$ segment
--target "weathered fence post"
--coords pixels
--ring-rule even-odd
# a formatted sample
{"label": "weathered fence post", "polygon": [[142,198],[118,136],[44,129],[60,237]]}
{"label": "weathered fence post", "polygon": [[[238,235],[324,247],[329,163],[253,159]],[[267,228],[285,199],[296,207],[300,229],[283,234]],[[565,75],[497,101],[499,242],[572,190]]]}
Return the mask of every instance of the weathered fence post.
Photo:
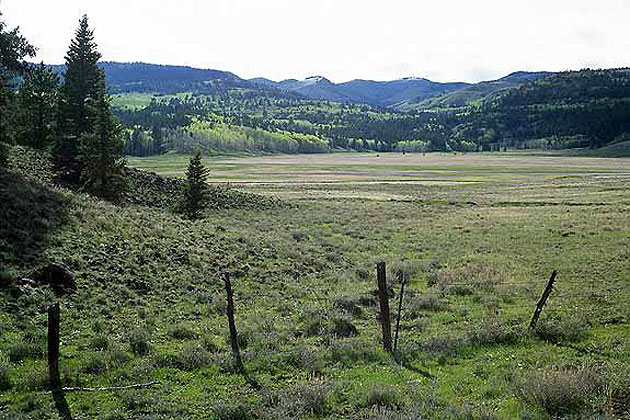
{"label": "weathered fence post", "polygon": [[255,379],[249,376],[245,370],[241,357],[238,342],[238,338],[234,316],[234,310],[233,295],[229,273],[224,273],[223,277],[225,284],[227,299],[227,312],[229,327],[231,346],[233,355],[237,370],[243,375],[247,382],[254,387],[258,389],[259,385]]}
{"label": "weathered fence post", "polygon": [[71,413],[63,392],[59,371],[59,358],[60,336],[60,308],[58,302],[48,307],[48,334],[47,338],[48,344],[48,359],[49,383],[55,404],[61,418],[65,420],[72,420]]}
{"label": "weathered fence post", "polygon": [[235,363],[239,373],[244,373],[244,365],[243,365],[238,344],[238,339],[234,316],[234,312],[233,295],[229,273],[224,273],[223,277],[227,296],[227,312],[231,344],[231,347]]}
{"label": "weathered fence post", "polygon": [[550,278],[548,281],[544,291],[540,299],[537,304],[536,308],[530,323],[529,327],[531,330],[535,330],[539,318],[543,308],[551,292],[557,275],[557,271],[553,270]]}
{"label": "weathered fence post", "polygon": [[399,277],[401,282],[401,286],[399,300],[397,317],[396,322],[395,334],[394,341],[394,348],[393,350],[396,354],[400,326],[401,314],[402,309],[403,299],[405,284],[405,278],[404,271],[400,270]]}
{"label": "weathered fence post", "polygon": [[380,319],[382,330],[383,347],[387,352],[392,353],[392,345],[391,330],[389,306],[388,294],[386,278],[386,266],[385,262],[379,262],[377,265],[377,276],[380,310]]}

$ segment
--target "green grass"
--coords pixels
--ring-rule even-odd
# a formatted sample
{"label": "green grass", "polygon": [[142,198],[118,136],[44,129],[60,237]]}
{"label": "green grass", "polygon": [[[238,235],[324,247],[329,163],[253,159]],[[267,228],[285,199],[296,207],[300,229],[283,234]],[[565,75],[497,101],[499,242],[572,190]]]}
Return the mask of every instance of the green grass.
{"label": "green grass", "polygon": [[[283,157],[206,160],[213,173],[233,174],[244,191],[282,197],[296,206],[254,210],[240,209],[211,211],[203,221],[191,222],[163,210],[136,206],[116,207],[86,196],[35,184],[53,194],[48,200],[64,209],[38,215],[42,232],[32,248],[33,263],[20,260],[17,251],[2,275],[11,282],[29,276],[35,266],[50,261],[63,262],[75,272],[78,292],[62,299],[62,371],[66,385],[110,386],[157,380],[162,384],[145,390],[68,394],[72,413],[88,418],[211,418],[214,413],[266,418],[392,418],[397,411],[433,418],[552,418],[551,392],[561,396],[566,382],[552,380],[557,370],[569,378],[585,369],[612,391],[621,389],[617,372],[630,372],[630,282],[630,182],[626,161],[568,159],[565,167],[540,166],[539,160],[490,154],[481,165],[453,165],[448,156],[434,157],[431,173],[415,175],[415,180],[444,180],[441,170],[478,181],[466,184],[392,182],[409,176],[403,162],[399,174],[389,175],[396,163],[360,163],[368,171],[358,179],[339,177],[338,155],[329,155],[330,162],[277,162]],[[46,363],[37,351],[19,361],[9,361],[10,350],[21,343],[41,343],[45,336],[45,307],[54,297],[46,287],[15,295],[5,288],[0,305],[0,361],[9,389],[0,395],[0,406],[9,417],[47,418],[54,409],[51,397],[40,389]],[[406,368],[395,363],[380,349],[376,307],[373,303],[376,261],[388,261],[390,280],[401,260],[414,265],[409,272],[399,345]],[[231,367],[223,286],[219,275],[227,269],[233,274],[237,320],[246,368],[263,387],[253,390]],[[548,340],[526,333],[527,324],[548,276],[554,268],[559,272],[557,285],[541,318]],[[588,387],[569,408],[584,416],[622,416],[624,412],[611,410],[599,388]],[[131,165],[171,174],[180,173],[188,157],[173,155],[131,161]],[[335,332],[335,319],[347,319],[359,334],[345,338]],[[15,194],[44,194],[26,181],[14,178]],[[148,351],[132,351],[131,342],[147,343]],[[541,374],[545,388],[532,390],[531,383]],[[306,182],[304,172],[321,174],[316,183]],[[307,401],[327,401],[321,412]],[[277,183],[257,183],[250,180],[279,179]],[[109,339],[106,350],[102,348],[103,334]],[[439,306],[423,299],[438,298]]]}

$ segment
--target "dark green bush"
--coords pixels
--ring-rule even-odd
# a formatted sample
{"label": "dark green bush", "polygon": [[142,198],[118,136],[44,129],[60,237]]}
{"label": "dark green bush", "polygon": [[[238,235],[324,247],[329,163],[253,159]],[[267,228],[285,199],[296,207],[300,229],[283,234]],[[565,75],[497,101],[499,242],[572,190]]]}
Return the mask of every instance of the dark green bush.
{"label": "dark green bush", "polygon": [[195,338],[197,335],[191,326],[187,323],[183,322],[179,322],[168,327],[168,335],[175,339],[179,340],[183,340]]}
{"label": "dark green bush", "polygon": [[13,385],[10,374],[10,365],[7,361],[0,357],[0,391],[5,391],[11,389]]}
{"label": "dark green bush", "polygon": [[255,414],[254,408],[251,404],[243,401],[233,400],[231,401],[222,401],[214,404],[213,410],[216,416],[217,420],[252,420],[259,417]]}
{"label": "dark green bush", "polygon": [[187,343],[180,351],[177,355],[176,362],[177,367],[183,370],[192,370],[207,367],[211,364],[213,359],[211,354],[200,344],[196,343]]}
{"label": "dark green bush", "polygon": [[397,407],[402,404],[402,400],[397,390],[393,387],[389,385],[384,385],[378,384],[370,387],[367,392],[364,398],[363,405],[367,407]]}
{"label": "dark green bush", "polygon": [[349,319],[339,317],[335,317],[332,321],[333,322],[332,331],[332,335],[339,337],[353,337],[358,335],[358,331],[356,327],[352,323]]}
{"label": "dark green bush", "polygon": [[128,333],[127,338],[128,342],[133,353],[140,355],[146,355],[150,350],[150,332],[145,328],[141,327],[137,327],[132,330]]}

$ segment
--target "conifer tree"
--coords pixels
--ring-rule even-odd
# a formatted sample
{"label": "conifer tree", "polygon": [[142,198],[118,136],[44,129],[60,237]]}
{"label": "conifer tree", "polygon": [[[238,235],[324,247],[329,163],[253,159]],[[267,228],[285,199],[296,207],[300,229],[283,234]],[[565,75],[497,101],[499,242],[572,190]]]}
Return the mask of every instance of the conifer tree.
{"label": "conifer tree", "polygon": [[0,13],[0,166],[4,166],[6,160],[7,148],[7,143],[12,143],[14,122],[16,118],[15,82],[17,77],[25,75],[27,68],[27,64],[24,60],[25,57],[33,57],[35,54],[35,49],[20,33],[18,28],[8,31]]}
{"label": "conifer tree", "polygon": [[64,74],[64,82],[61,87],[59,104],[60,118],[59,124],[60,134],[55,151],[55,158],[57,166],[62,175],[66,177],[71,181],[78,181],[81,171],[81,163],[79,159],[79,145],[81,136],[94,130],[94,125],[97,95],[99,88],[99,80],[102,75],[97,65],[101,56],[94,41],[93,31],[89,28],[87,15],[84,15],[80,21],[79,27],[76,31],[66,56],[66,70]]}
{"label": "conifer tree", "polygon": [[109,99],[106,94],[105,78],[103,73],[98,82],[98,88],[94,100],[93,130],[89,133],[84,133],[80,138],[80,153],[79,158],[82,168],[80,181],[83,187],[87,192],[112,201],[118,201],[125,189],[124,174],[125,161],[122,157],[124,144],[122,131],[122,127],[112,115],[110,109]]}
{"label": "conifer tree", "polygon": [[205,207],[207,203],[207,171],[202,162],[201,152],[197,151],[193,157],[191,157],[186,174],[187,179],[183,189],[183,193],[181,207],[182,212],[191,219],[196,219],[200,217],[202,211]]}
{"label": "conifer tree", "polygon": [[56,129],[57,107],[59,80],[58,76],[49,68],[42,63],[28,71],[18,91],[19,115],[19,134],[18,139],[21,144],[29,144],[36,148],[41,149],[51,144]]}

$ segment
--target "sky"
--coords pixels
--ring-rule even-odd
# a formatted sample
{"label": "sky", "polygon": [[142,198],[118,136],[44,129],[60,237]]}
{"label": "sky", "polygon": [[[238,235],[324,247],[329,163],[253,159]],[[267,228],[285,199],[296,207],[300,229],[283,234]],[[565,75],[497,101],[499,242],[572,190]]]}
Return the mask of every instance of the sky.
{"label": "sky", "polygon": [[354,79],[390,80],[405,77],[422,77],[441,82],[454,81],[474,82],[499,78],[514,71],[557,71],[586,68],[630,67],[630,1],[626,0],[377,0],[175,0],[0,0],[0,10],[9,28],[17,26],[38,50],[37,60],[52,64],[61,63],[80,17],[87,12],[104,60],[184,65],[230,71],[244,78],[265,77],[274,80],[322,75],[336,83]]}

